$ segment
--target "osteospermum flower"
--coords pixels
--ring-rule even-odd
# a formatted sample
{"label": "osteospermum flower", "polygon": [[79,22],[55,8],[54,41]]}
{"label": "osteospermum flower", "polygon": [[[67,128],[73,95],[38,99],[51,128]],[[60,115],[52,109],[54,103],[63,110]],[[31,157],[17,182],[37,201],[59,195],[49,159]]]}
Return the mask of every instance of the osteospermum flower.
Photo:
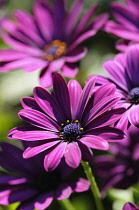
{"label": "osteospermum flower", "polygon": [[89,186],[90,186],[89,182],[85,179],[81,178],[76,178],[73,180],[66,177],[71,173],[71,169],[63,162],[55,171],[51,172],[45,172],[42,162],[42,155],[27,160],[23,159],[22,155],[23,151],[15,146],[8,143],[1,143],[0,158],[0,166],[7,171],[2,172],[0,176],[0,205],[8,205],[15,202],[21,202],[17,208],[19,210],[27,210],[25,209],[34,210],[32,209],[42,210],[46,209],[51,203],[53,199],[62,200],[67,198],[74,192],[82,192],[88,190]]}
{"label": "osteospermum flower", "polygon": [[139,210],[139,209],[134,203],[128,202],[124,205],[124,206],[122,210]]}
{"label": "osteospermum flower", "polygon": [[[126,113],[122,116],[117,125],[117,127],[121,128],[125,130],[126,130],[129,125],[131,124],[137,127],[139,126],[139,119],[138,115],[139,111],[139,76],[138,78],[139,72],[139,45],[134,45],[136,46],[131,46],[126,52],[125,54],[119,54],[115,56],[114,60],[110,60],[106,61],[103,65],[107,74],[110,76],[110,80],[102,76],[98,76],[97,83],[100,85],[110,82],[114,83],[117,87],[117,92],[121,97],[121,99],[118,105],[126,108]],[[95,76],[93,76],[88,77],[91,78]]]}
{"label": "osteospermum flower", "polygon": [[95,162],[94,160],[94,165],[96,173],[100,178],[101,176],[101,191],[104,192],[112,187],[120,189],[126,189],[139,181],[139,175],[138,171],[139,161],[139,152],[138,154],[139,146],[139,129],[133,126],[132,126],[127,130],[126,134],[126,138],[122,141],[116,144],[111,145],[109,152],[111,152],[107,155],[103,155],[96,157]]}
{"label": "osteospermum flower", "polygon": [[121,38],[123,38],[123,40],[118,41],[115,47],[121,51],[125,51],[129,44],[130,45],[135,43],[139,43],[139,25],[138,21],[139,17],[139,11],[138,13],[139,7],[139,1],[137,0],[125,0],[125,3],[115,2],[114,1],[111,5],[111,12],[115,19],[115,21],[111,20],[108,21],[105,26],[104,30],[109,33],[111,33]]}
{"label": "osteospermum flower", "polygon": [[125,111],[123,108],[113,109],[112,108],[120,99],[115,93],[115,86],[112,84],[105,85],[99,88],[96,92],[92,93],[95,83],[95,79],[90,80],[86,85],[83,90],[77,81],[71,80],[67,85],[60,74],[56,73],[53,78],[53,94],[41,87],[36,87],[33,92],[34,98],[27,97],[22,99],[22,105],[24,109],[19,112],[19,117],[25,121],[32,124],[14,128],[10,131],[8,137],[12,139],[19,139],[27,141],[34,141],[34,145],[32,147],[28,147],[23,154],[23,158],[29,158],[45,151],[46,155],[44,161],[44,166],[47,171],[54,170],[58,165],[62,157],[64,156],[67,164],[74,168],[79,166],[81,159],[91,161],[92,155],[90,148],[103,150],[107,150],[109,146],[108,142],[123,139],[124,136],[122,131],[118,129],[110,127],[108,126],[120,118],[122,113]]}
{"label": "osteospermum flower", "polygon": [[85,56],[87,51],[85,47],[78,46],[80,43],[92,36],[102,27],[107,18],[107,14],[102,14],[89,23],[97,7],[95,3],[83,17],[82,19],[78,19],[83,8],[83,0],[76,0],[69,12],[65,7],[64,0],[56,0],[54,5],[51,5],[48,1],[42,0],[37,0],[34,4],[33,11],[33,15],[32,15],[25,11],[19,10],[15,10],[15,22],[7,20],[3,23],[3,28],[9,33],[3,34],[3,40],[13,49],[0,50],[0,59],[1,63],[0,68],[0,72],[5,72],[10,71],[14,69],[22,68],[27,73],[37,70],[41,70],[40,79],[41,86],[48,87],[52,85],[52,74],[60,69],[61,69],[63,75],[70,78],[76,76],[78,69],[75,63],[81,60]]}

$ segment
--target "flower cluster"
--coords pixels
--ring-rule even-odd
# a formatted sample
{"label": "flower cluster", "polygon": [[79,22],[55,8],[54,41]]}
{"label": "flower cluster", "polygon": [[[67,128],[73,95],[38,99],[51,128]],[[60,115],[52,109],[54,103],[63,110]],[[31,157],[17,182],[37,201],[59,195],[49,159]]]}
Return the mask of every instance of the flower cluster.
{"label": "flower cluster", "polygon": [[[52,3],[47,0],[36,0],[33,4],[33,12],[30,13],[24,10],[17,9],[14,13],[14,21],[7,18],[2,20],[0,24],[3,32],[2,36],[3,42],[11,48],[7,49],[0,49],[0,72],[4,73],[21,68],[27,73],[40,70],[40,86],[34,87],[32,96],[21,98],[21,104],[23,109],[19,111],[18,116],[25,123],[11,129],[8,133],[8,137],[10,140],[20,140],[13,143],[19,143],[19,147],[5,142],[0,142],[0,205],[7,205],[18,202],[16,210],[44,210],[51,204],[54,199],[59,200],[62,205],[68,210],[74,210],[74,208],[68,199],[73,192],[82,192],[86,191],[90,188],[94,197],[95,204],[93,204],[95,210],[103,210],[103,203],[94,177],[92,171],[94,169],[99,181],[100,178],[100,190],[105,196],[108,189],[115,188],[128,190],[129,187],[136,186],[139,181],[139,106],[139,12],[139,0],[125,0],[126,3],[113,2],[111,6],[112,13],[116,20],[108,20],[108,14],[103,13],[93,18],[95,12],[99,4],[93,4],[87,12],[83,10],[84,4],[83,0],[76,0],[68,9],[68,2],[61,0],[56,0]],[[87,46],[81,46],[82,42],[95,35],[100,28],[121,38],[124,39],[117,42],[117,49],[124,51],[118,54],[112,59],[104,62],[103,67],[110,78],[95,74],[89,76],[85,83],[83,88],[78,81],[74,79],[66,81],[63,77],[74,78],[78,71],[79,62],[87,53]],[[124,205],[122,210],[138,210],[136,200],[130,200]],[[79,176],[80,163],[84,169],[85,174],[88,180]],[[44,88],[52,87],[48,90]],[[82,10],[85,14],[81,15]],[[61,74],[57,71],[61,70]],[[104,154],[102,155],[99,150]]]}

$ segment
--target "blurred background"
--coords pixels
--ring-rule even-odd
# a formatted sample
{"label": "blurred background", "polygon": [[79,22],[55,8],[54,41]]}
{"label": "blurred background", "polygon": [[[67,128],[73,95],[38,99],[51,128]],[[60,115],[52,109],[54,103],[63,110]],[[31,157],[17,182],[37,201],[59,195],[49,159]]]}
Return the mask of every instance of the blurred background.
{"label": "blurred background", "polygon": [[[39,74],[40,73],[36,71],[29,74],[26,74],[20,69],[6,73],[0,73],[0,141],[7,141],[14,144],[19,145],[19,141],[7,139],[7,132],[12,128],[16,126],[23,125],[24,122],[18,118],[18,111],[21,109],[20,100],[23,97],[32,95],[32,91],[34,87],[39,85],[38,80]],[[95,36],[91,38],[84,42],[84,44],[88,49],[88,53],[85,58],[83,58],[79,65],[80,70],[75,79],[79,81],[83,87],[86,78],[92,74],[97,74],[106,75],[102,67],[103,62],[109,59],[112,59],[116,53],[118,53],[114,46],[118,38],[112,35],[108,34],[103,31],[99,31]],[[128,201],[132,201],[132,195],[133,197],[132,189],[127,190],[125,191],[112,189],[108,191],[106,198],[104,198],[105,210],[118,210],[122,209],[123,204]],[[7,16],[13,19],[13,15],[14,11],[18,8],[27,10],[31,12],[34,0],[0,0],[0,20],[6,16]],[[69,198],[77,210],[96,210],[93,203],[91,193],[90,191],[83,193],[74,194]],[[86,0],[83,13],[87,11],[93,3],[97,2],[99,3],[99,7],[95,15],[105,12],[110,13],[109,5],[113,0]],[[46,209],[50,210],[60,210],[62,209],[56,201]],[[0,210],[15,210],[17,205],[18,204],[14,204],[7,206],[0,206]],[[80,167],[75,171],[73,176],[77,176],[79,175],[85,177],[84,173],[81,167]],[[0,38],[0,49],[7,48],[6,44]],[[65,0],[67,4],[72,4],[73,0]],[[94,155],[102,154],[102,152],[98,151],[94,151]],[[1,28],[0,31],[1,34]]]}

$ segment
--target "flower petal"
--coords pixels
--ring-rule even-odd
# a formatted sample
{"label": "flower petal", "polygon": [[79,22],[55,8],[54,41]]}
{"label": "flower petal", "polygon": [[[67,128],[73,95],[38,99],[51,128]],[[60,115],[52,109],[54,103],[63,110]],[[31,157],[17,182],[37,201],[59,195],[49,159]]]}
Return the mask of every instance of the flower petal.
{"label": "flower petal", "polygon": [[54,96],[56,99],[58,103],[61,108],[66,119],[69,120],[71,119],[71,115],[70,100],[69,94],[66,82],[65,81],[60,74],[56,73],[55,75],[54,73],[53,82],[53,86]]}
{"label": "flower petal", "polygon": [[109,145],[107,141],[100,137],[95,135],[86,135],[86,136],[81,138],[79,141],[84,144],[88,147],[95,149],[102,150],[107,150],[109,149]]}
{"label": "flower petal", "polygon": [[58,187],[58,188],[55,193],[56,194],[56,198],[57,200],[61,200],[69,198],[72,192],[72,190],[70,186],[69,185],[69,184],[64,183],[62,184]]}
{"label": "flower petal", "polygon": [[78,181],[77,179],[76,184],[74,188],[73,187],[74,192],[82,192],[88,190],[90,186],[90,182],[87,180],[83,178],[78,178]]}
{"label": "flower petal", "polygon": [[130,108],[128,116],[129,118],[130,123],[134,125],[135,127],[139,127],[139,105],[135,105]]}
{"label": "flower petal", "polygon": [[70,143],[68,144],[64,155],[65,157],[66,162],[70,167],[75,168],[79,166],[81,159],[81,152],[79,147],[77,143],[78,142],[72,142],[74,143]]}
{"label": "flower petal", "polygon": [[49,92],[43,88],[41,87],[35,87],[33,93],[34,93],[34,97],[36,101],[43,111],[49,116],[60,123],[62,123],[67,120],[65,119],[61,110],[58,104],[57,103],[57,102],[50,92]]}
{"label": "flower petal", "polygon": [[28,158],[32,157],[50,148],[59,144],[60,142],[60,140],[56,140],[58,141],[47,142],[40,145],[35,146],[31,147],[28,147],[23,153],[23,158],[27,159]]}
{"label": "flower petal", "polygon": [[78,72],[79,69],[78,69],[77,65],[76,65],[72,63],[65,63],[61,70],[62,70],[62,74],[66,77],[70,78],[74,78]]}
{"label": "flower petal", "polygon": [[24,97],[23,99],[22,97],[21,104],[24,109],[32,109],[42,112],[44,111],[39,107],[34,98],[28,97]]}
{"label": "flower petal", "polygon": [[80,61],[84,56],[85,58],[86,52],[87,54],[87,49],[84,47],[82,47],[78,48],[80,47],[76,48],[71,52],[68,54],[68,51],[65,57],[65,61],[71,63],[72,63]]}
{"label": "flower petal", "polygon": [[75,120],[76,120],[77,103],[78,103],[80,96],[82,92],[82,89],[79,83],[75,80],[70,80],[68,84],[69,93],[70,97],[71,110],[72,114],[72,119]]}
{"label": "flower petal", "polygon": [[60,144],[48,154],[45,156],[44,163],[44,167],[46,171],[51,171],[55,169],[59,164],[61,160],[61,159],[63,156],[64,155],[67,144],[66,142],[63,142]]}
{"label": "flower petal", "polygon": [[34,208],[36,209],[43,210],[47,208],[51,203],[53,201],[53,197],[54,197],[53,193],[42,193],[42,195],[41,195],[36,198],[36,202],[34,202]]}
{"label": "flower petal", "polygon": [[57,123],[46,115],[38,111],[29,109],[24,109],[19,111],[19,117],[30,124],[40,128],[52,131],[56,131],[57,132],[60,127]]}

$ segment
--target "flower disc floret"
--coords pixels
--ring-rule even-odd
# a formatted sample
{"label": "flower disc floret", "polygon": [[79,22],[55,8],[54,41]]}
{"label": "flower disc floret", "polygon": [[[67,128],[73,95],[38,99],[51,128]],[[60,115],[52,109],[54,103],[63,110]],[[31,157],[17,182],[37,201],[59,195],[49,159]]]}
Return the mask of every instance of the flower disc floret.
{"label": "flower disc floret", "polygon": [[134,104],[139,104],[139,87],[134,87],[136,88],[131,89],[129,93],[129,101]]}
{"label": "flower disc floret", "polygon": [[22,126],[13,129],[9,132],[8,137],[14,139],[19,139],[27,141],[34,141],[33,145],[29,147],[24,151],[23,156],[25,158],[29,158],[43,152],[45,153],[44,164],[46,171],[51,171],[55,169],[63,158],[70,167],[75,168],[79,166],[81,159],[89,161],[92,159],[92,153],[91,148],[95,149],[106,150],[109,148],[108,142],[120,140],[124,138],[124,133],[118,129],[110,127],[110,125],[117,121],[126,109],[121,108],[113,109],[114,105],[120,100],[119,96],[115,94],[115,86],[112,84],[105,85],[94,91],[94,87],[96,78],[89,81],[82,90],[80,85],[76,80],[72,80],[67,84],[60,74],[55,73],[53,79],[53,94],[41,87],[36,87],[33,92],[34,98],[27,97],[22,99],[22,105],[24,109],[19,112],[19,117],[31,125]]}

